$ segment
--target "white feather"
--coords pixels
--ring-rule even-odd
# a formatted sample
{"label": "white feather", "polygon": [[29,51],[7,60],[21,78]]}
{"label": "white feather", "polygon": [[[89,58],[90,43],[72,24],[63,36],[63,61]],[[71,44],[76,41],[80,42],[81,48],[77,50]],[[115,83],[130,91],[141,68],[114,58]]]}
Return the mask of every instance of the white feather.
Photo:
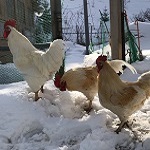
{"label": "white feather", "polygon": [[28,84],[33,91],[34,92],[38,91],[43,84],[49,79],[52,78],[52,75],[59,70],[59,69],[62,64],[64,57],[64,44],[63,40],[60,39],[53,41],[48,50],[45,52],[40,51],[34,47],[28,39],[14,28],[10,27],[11,29],[11,31],[8,37],[8,45],[13,55],[13,59],[14,63],[18,69],[23,75]]}
{"label": "white feather", "polygon": [[124,65],[131,70],[132,73],[135,74],[137,73],[136,69],[131,65],[128,63],[122,60],[112,60],[108,62],[115,71],[117,73],[121,72],[122,74],[123,72],[123,68],[122,68]]}

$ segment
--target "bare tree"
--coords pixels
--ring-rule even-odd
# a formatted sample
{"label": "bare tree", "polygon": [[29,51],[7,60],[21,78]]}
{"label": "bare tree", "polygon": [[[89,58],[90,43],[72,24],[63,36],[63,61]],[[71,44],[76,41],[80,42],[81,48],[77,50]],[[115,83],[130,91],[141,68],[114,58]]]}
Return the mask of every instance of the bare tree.
{"label": "bare tree", "polygon": [[138,21],[145,22],[150,21],[150,8],[147,8],[146,11],[141,11],[140,13],[133,16],[132,21]]}

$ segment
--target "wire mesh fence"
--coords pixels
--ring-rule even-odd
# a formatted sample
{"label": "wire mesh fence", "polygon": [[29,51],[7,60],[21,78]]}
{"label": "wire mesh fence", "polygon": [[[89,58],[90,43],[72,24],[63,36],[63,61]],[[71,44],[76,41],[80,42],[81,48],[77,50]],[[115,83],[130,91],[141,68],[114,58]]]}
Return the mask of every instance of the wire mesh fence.
{"label": "wire mesh fence", "polygon": [[50,6],[49,2],[46,0],[1,0],[0,3],[0,37],[2,40],[3,36],[3,25],[5,20],[12,18],[16,20],[17,22],[17,29],[21,32],[26,36],[27,36],[32,43],[42,43],[49,42],[51,39],[51,23]]}
{"label": "wire mesh fence", "polygon": [[7,41],[7,40],[3,38],[3,34],[4,26],[5,21],[9,19],[15,19],[17,23],[17,30],[21,32],[23,34],[36,46],[40,49],[50,46],[48,44],[42,45],[40,47],[39,43],[48,43],[52,40],[51,23],[50,5],[50,1],[44,0],[1,0],[0,3],[0,61],[1,63],[5,63],[12,62],[12,56],[8,48]]}
{"label": "wire mesh fence", "polygon": [[[9,83],[13,82],[22,81],[23,80],[22,76],[17,69],[13,64],[10,64],[11,63],[13,62],[12,57],[12,55],[8,48],[7,41],[7,40],[3,38],[3,34],[4,26],[5,21],[9,19],[15,19],[17,23],[17,30],[23,34],[35,45],[40,49],[48,47],[52,37],[51,26],[50,4],[50,1],[44,0],[1,0],[0,3],[0,62],[3,64],[0,64],[0,84],[5,83]],[[9,63],[9,64],[5,64],[5,63]],[[44,45],[42,44],[47,43]]]}
{"label": "wire mesh fence", "polygon": [[8,63],[4,65],[0,64],[0,84],[6,84],[15,82],[22,81],[24,80],[22,75],[17,69],[13,63]]}
{"label": "wire mesh fence", "polygon": [[[85,24],[84,20],[85,18],[84,9],[84,5],[82,1],[81,1],[80,5],[77,6],[79,7],[72,7],[72,4],[69,8],[69,6],[65,4],[66,0],[62,0],[62,13],[63,21],[62,19],[63,31],[63,39],[73,41],[79,44],[85,45]],[[102,42],[102,34],[101,23],[102,17],[100,13],[99,12],[100,7],[94,6],[96,5],[94,1],[94,0],[91,1],[89,0],[88,1],[87,5],[88,9],[88,13],[89,31],[89,37],[91,42],[92,40],[93,44],[101,44]],[[105,7],[102,14],[103,14],[103,18],[107,18],[108,20],[107,24],[109,27],[109,16],[108,9]],[[109,35],[110,34],[106,31],[107,30],[103,28],[103,30],[105,30],[105,35],[107,36],[106,40],[108,41]],[[70,1],[75,3],[75,0],[70,0]],[[95,16],[95,8],[97,13]]]}
{"label": "wire mesh fence", "polygon": [[[5,45],[7,45],[5,40],[3,38],[3,27],[4,23],[7,19],[12,18],[16,20],[17,22],[17,29],[27,37],[33,43],[43,43],[50,42],[52,39],[52,25],[54,25],[52,22],[50,0],[1,0],[0,3],[0,37],[1,41],[0,46]],[[61,0],[62,6],[62,21],[63,39],[76,42],[76,43],[85,44],[85,38],[84,19],[84,15],[83,4],[81,1],[81,5],[77,8],[70,8],[65,5],[65,0]],[[99,20],[96,25],[93,20],[93,15],[91,11],[92,6],[94,10],[94,1],[89,1],[88,4],[89,14],[89,18],[90,40],[94,39],[95,43],[99,43],[103,40],[101,38],[100,19],[101,17],[99,13]],[[105,7],[104,13],[105,17],[108,17],[109,15],[106,8]]]}

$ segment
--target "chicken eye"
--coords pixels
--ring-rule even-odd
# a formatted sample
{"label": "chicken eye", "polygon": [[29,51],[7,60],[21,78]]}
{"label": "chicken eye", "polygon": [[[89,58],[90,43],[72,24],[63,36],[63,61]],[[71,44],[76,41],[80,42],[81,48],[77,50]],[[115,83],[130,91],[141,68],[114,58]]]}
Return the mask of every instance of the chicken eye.
{"label": "chicken eye", "polygon": [[100,62],[99,65],[101,67],[104,65]]}
{"label": "chicken eye", "polygon": [[11,29],[7,26],[5,29],[7,32],[11,31]]}

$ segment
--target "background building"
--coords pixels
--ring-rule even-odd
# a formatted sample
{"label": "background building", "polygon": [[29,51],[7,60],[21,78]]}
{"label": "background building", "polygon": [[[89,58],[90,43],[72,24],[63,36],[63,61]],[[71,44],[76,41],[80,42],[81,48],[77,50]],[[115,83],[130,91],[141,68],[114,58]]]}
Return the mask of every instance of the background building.
{"label": "background building", "polygon": [[7,46],[7,40],[3,38],[3,30],[4,22],[9,19],[12,18],[16,20],[17,22],[17,29],[22,33],[25,35],[32,41],[31,35],[34,25],[34,12],[33,1],[31,0],[1,0],[0,3],[0,61],[3,63],[7,62],[11,62],[12,60],[12,59],[11,55]]}

